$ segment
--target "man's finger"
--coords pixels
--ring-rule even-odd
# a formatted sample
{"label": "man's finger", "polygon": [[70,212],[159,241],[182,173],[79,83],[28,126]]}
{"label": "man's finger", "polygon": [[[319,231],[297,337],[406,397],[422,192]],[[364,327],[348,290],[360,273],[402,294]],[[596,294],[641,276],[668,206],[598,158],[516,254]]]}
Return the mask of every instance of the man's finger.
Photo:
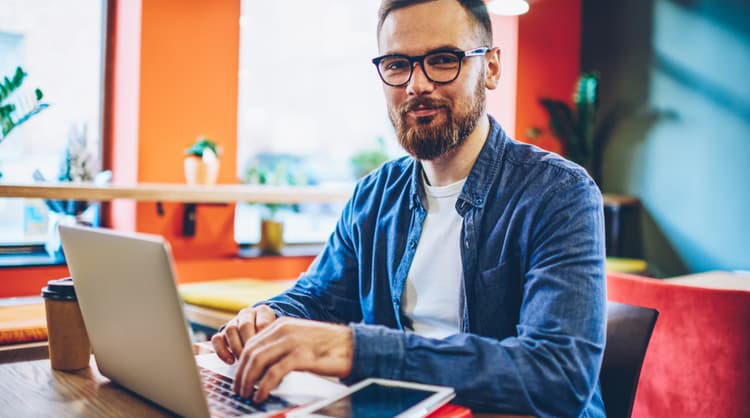
{"label": "man's finger", "polygon": [[271,324],[276,318],[276,314],[272,309],[265,305],[260,305],[256,311],[255,324],[256,332],[262,330]]}
{"label": "man's finger", "polygon": [[[243,320],[240,324],[238,328],[238,334],[241,340],[242,347],[248,341],[256,334],[255,317],[248,321]],[[237,353],[238,358],[241,351]]]}
{"label": "man's finger", "polygon": [[234,357],[228,348],[224,334],[221,332],[213,335],[211,339],[212,344],[217,355],[221,360],[230,365],[234,363]]}
{"label": "man's finger", "polygon": [[228,347],[231,352],[235,358],[239,358],[239,357],[242,352],[244,342],[241,338],[237,327],[234,323],[225,327],[224,333]]}
{"label": "man's finger", "polygon": [[289,345],[287,341],[283,340],[270,341],[261,345],[248,344],[243,352],[236,372],[235,381],[235,390],[241,397],[248,397],[251,395],[256,383],[266,371],[266,369],[281,359],[290,351],[295,348]]}
{"label": "man's finger", "polygon": [[253,401],[257,403],[264,402],[270,394],[270,392],[278,386],[286,375],[296,368],[295,361],[296,357],[293,352],[288,354],[275,364],[266,370],[257,386],[257,389],[253,397]]}

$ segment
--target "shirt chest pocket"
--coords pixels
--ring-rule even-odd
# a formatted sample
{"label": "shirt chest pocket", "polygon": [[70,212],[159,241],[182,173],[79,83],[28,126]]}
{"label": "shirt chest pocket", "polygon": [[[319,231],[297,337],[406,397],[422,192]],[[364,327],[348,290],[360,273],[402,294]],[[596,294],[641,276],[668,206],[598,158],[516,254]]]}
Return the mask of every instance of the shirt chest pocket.
{"label": "shirt chest pocket", "polygon": [[519,267],[513,263],[503,263],[503,264],[481,272],[474,286],[474,300],[472,309],[476,311],[476,322],[480,334],[499,339],[516,335],[516,327],[519,316],[521,296],[521,277]]}

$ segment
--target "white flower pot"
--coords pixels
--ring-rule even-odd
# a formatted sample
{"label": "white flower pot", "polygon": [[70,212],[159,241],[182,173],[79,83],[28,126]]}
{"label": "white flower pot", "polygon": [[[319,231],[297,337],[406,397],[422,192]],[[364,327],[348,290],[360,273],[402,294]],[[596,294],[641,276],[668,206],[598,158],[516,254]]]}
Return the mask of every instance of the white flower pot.
{"label": "white flower pot", "polygon": [[196,156],[187,156],[184,161],[184,167],[186,183],[190,185],[211,185],[216,184],[218,176],[220,164],[218,159],[215,159],[207,161]]}

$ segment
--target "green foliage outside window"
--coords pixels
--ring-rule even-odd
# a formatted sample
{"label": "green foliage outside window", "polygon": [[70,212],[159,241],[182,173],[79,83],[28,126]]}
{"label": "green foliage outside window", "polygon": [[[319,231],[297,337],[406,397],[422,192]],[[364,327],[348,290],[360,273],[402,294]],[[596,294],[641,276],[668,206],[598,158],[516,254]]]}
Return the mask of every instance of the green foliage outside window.
{"label": "green foliage outside window", "polygon": [[46,108],[48,104],[42,102],[43,94],[41,90],[37,88],[33,90],[33,98],[24,96],[23,92],[19,90],[23,82],[27,75],[21,67],[17,67],[15,72],[11,77],[5,76],[2,82],[0,82],[0,142],[6,138],[12,130],[25,122],[34,115]]}

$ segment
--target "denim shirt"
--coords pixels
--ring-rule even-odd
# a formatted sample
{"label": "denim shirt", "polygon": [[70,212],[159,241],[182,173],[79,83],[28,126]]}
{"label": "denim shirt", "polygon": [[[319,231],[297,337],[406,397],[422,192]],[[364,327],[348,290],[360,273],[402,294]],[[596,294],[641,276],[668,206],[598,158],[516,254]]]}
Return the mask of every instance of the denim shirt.
{"label": "denim shirt", "polygon": [[456,202],[456,209],[463,219],[461,254],[464,281],[459,313],[461,333],[437,340],[423,337],[406,330],[408,320],[401,309],[401,296],[426,215],[420,163],[409,156],[391,162],[359,181],[323,251],[291,289],[265,302],[279,315],[350,324],[354,335],[353,366],[349,382],[372,376],[455,387],[457,402],[478,411],[495,411],[546,416],[605,416],[597,380],[604,350],[606,309],[603,211],[600,191],[583,169],[556,155],[510,139],[490,116],[491,130]]}

